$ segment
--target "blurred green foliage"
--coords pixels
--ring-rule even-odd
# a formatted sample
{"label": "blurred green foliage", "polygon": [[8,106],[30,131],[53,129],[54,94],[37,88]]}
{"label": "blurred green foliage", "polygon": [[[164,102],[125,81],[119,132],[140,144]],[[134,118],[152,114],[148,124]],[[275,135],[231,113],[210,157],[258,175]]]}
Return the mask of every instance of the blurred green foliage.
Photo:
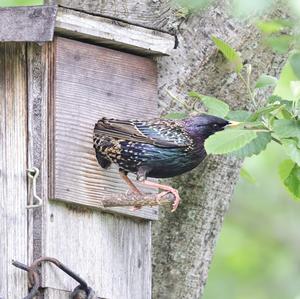
{"label": "blurred green foliage", "polygon": [[0,7],[5,7],[22,6],[28,6],[41,5],[45,2],[42,0],[1,0],[0,3]]}
{"label": "blurred green foliage", "polygon": [[203,299],[300,299],[300,257],[299,253],[300,243],[300,236],[299,232],[300,222],[299,214],[300,210],[299,203],[291,200],[282,188],[277,170],[279,164],[287,157],[282,148],[275,143],[269,145],[266,151],[257,156],[245,159],[244,168],[256,178],[256,183],[252,184],[241,179],[237,187],[217,245],[216,252],[209,275]]}

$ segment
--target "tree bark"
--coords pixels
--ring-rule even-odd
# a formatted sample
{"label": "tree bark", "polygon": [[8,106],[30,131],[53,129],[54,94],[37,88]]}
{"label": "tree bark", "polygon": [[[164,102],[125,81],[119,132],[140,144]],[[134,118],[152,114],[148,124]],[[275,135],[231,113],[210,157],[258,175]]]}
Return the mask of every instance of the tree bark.
{"label": "tree bark", "polygon": [[[228,157],[215,156],[208,158],[196,169],[190,173],[176,178],[171,181],[172,185],[179,189],[182,200],[181,204],[175,214],[163,209],[159,222],[155,222],[153,226],[153,299],[171,299],[176,298],[187,299],[200,298],[203,292],[218,235],[221,229],[224,217],[229,205],[234,188],[239,176],[241,161]],[[160,69],[159,84],[161,110],[165,112],[172,107],[167,89],[175,96],[184,99],[189,91],[195,90],[203,94],[214,96],[223,99],[233,108],[249,108],[250,104],[245,93],[245,88],[235,74],[228,73],[224,59],[216,50],[211,40],[212,34],[229,43],[241,52],[243,58],[247,59],[252,64],[254,80],[261,73],[275,74],[280,67],[284,59],[273,54],[260,43],[260,35],[254,27],[233,20],[226,15],[224,5],[221,1],[216,6],[190,17],[181,24],[180,30],[177,29],[178,47],[172,56],[158,59]]]}

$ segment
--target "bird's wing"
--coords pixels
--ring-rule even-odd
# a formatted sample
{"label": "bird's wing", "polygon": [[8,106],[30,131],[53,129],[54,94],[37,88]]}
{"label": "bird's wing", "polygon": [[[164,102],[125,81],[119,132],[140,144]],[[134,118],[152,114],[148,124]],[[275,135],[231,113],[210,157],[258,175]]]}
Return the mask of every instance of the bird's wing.
{"label": "bird's wing", "polygon": [[122,120],[101,118],[96,124],[94,131],[95,134],[104,134],[118,139],[122,139],[130,141],[151,144],[161,147],[169,148],[184,147],[191,146],[192,140],[184,129],[180,124],[181,123],[171,120],[166,120],[156,119],[147,121],[131,120]]}

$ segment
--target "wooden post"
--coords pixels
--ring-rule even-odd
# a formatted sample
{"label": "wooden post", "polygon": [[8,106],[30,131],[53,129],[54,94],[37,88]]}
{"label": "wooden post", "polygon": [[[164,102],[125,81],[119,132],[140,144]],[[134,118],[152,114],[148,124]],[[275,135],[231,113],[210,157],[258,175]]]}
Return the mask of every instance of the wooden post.
{"label": "wooden post", "polygon": [[27,262],[27,213],[26,209],[27,201],[27,179],[26,175],[27,161],[27,118],[26,95],[26,63],[25,44],[9,43],[6,44],[0,43],[0,237],[0,297],[7,298],[15,297],[20,299],[27,291],[27,279],[26,274],[11,266],[11,259],[18,259]]}

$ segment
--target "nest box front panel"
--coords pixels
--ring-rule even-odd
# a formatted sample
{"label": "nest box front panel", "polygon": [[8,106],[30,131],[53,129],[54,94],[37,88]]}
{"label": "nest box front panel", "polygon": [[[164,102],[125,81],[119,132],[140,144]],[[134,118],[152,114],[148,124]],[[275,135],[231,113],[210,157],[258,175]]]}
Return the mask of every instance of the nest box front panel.
{"label": "nest box front panel", "polygon": [[[52,145],[50,150],[53,185],[50,198],[99,208],[99,201],[102,195],[113,193],[124,193],[128,188],[119,177],[118,170],[115,166],[108,170],[101,169],[96,159],[93,147],[93,131],[94,125],[101,117],[125,119],[144,119],[157,117],[157,75],[156,64],[152,59],[98,46],[64,38],[56,37],[54,44],[54,91],[52,107],[53,119]],[[157,208],[144,207],[139,211],[131,211],[127,208],[110,208],[110,210],[145,218],[152,219],[157,219]]]}

